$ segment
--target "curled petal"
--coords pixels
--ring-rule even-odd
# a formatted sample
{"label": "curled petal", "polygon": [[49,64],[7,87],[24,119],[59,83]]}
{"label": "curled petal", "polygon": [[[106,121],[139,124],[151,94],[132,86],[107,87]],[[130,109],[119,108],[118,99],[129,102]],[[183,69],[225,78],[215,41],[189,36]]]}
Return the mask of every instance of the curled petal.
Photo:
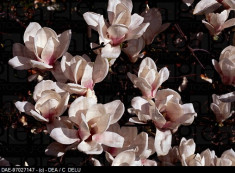
{"label": "curled petal", "polygon": [[77,135],[77,130],[74,129],[62,128],[59,127],[57,128],[52,129],[51,134],[50,132],[50,137],[51,137],[58,142],[62,144],[68,145],[80,141],[80,140]]}

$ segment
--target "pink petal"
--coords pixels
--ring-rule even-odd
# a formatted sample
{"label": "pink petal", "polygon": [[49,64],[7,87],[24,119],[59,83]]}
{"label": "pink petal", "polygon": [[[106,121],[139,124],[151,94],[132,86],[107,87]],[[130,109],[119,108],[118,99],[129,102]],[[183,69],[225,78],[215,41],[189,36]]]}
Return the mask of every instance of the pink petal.
{"label": "pink petal", "polygon": [[93,67],[93,63],[89,62],[85,67],[83,75],[81,81],[81,85],[92,90],[93,90],[94,83],[92,79]]}
{"label": "pink petal", "polygon": [[99,54],[96,58],[95,62],[94,63],[92,75],[92,79],[94,83],[98,83],[100,82],[107,76],[109,68],[108,60],[105,58],[101,58],[101,57]]}
{"label": "pink petal", "polygon": [[42,51],[41,56],[42,61],[47,64],[51,65],[55,65],[54,64],[57,58],[55,55],[55,51],[59,45],[60,44],[58,40],[52,37],[50,37],[47,42],[45,46]]}

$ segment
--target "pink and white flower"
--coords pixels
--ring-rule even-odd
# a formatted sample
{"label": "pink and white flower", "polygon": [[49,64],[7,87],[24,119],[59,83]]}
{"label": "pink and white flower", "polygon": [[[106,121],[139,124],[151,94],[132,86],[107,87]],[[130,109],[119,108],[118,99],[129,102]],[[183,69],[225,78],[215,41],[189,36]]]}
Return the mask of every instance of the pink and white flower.
{"label": "pink and white flower", "polygon": [[235,111],[231,111],[231,102],[223,102],[219,100],[219,96],[218,96],[215,94],[212,95],[213,102],[210,106],[212,111],[213,111],[216,117],[217,122],[221,123],[232,116],[234,112]]}
{"label": "pink and white flower", "polygon": [[222,51],[219,58],[219,62],[214,59],[212,60],[212,64],[213,64],[215,69],[219,74],[222,80],[223,84],[227,85],[231,85],[235,86],[235,55],[234,57],[235,51],[235,47],[233,46],[228,46]]}
{"label": "pink and white flower", "polygon": [[207,28],[212,36],[216,36],[220,34],[224,29],[231,27],[235,25],[235,18],[234,18],[227,20],[229,16],[230,10],[224,10],[220,13],[210,13],[206,14],[206,20],[202,20],[202,24],[203,22]]}
{"label": "pink and white flower", "polygon": [[152,100],[147,100],[141,97],[134,97],[132,100],[131,104],[133,108],[128,109],[128,111],[132,114],[138,115],[136,116],[138,117],[133,117],[129,119],[129,121],[140,124],[145,124],[150,120],[153,122],[156,127],[160,130],[171,130],[174,134],[177,130],[180,125],[188,125],[192,124],[193,121],[195,116],[197,116],[194,109],[193,105],[190,103],[181,105],[181,98],[179,94],[173,90],[169,89],[162,89],[164,90],[159,90],[156,94],[155,100],[155,104]]}
{"label": "pink and white flower", "polygon": [[91,12],[86,12],[83,16],[88,25],[99,33],[99,40],[100,44],[104,43],[105,47],[101,51],[101,57],[106,58],[115,59],[120,55],[121,51],[120,45],[127,40],[136,39],[142,36],[148,27],[149,23],[143,23],[144,18],[139,15],[135,13],[135,14],[131,15],[133,5],[131,0],[109,0],[108,5],[107,12],[108,10],[108,15],[109,23],[104,19],[102,15]]}
{"label": "pink and white flower", "polygon": [[67,79],[73,83],[78,84],[82,84],[77,86],[79,86],[84,87],[88,89],[93,90],[95,83],[101,82],[106,76],[108,74],[109,66],[107,59],[103,58],[102,59],[100,55],[97,55],[95,62],[91,62],[90,58],[89,57],[84,55],[83,57],[78,55],[73,57],[72,55],[67,52],[66,52],[61,61],[61,67],[62,71]]}
{"label": "pink and white flower", "polygon": [[[81,140],[81,142],[77,145],[77,149],[87,154],[100,154],[104,151],[102,145],[106,145],[112,147],[121,148],[124,142],[124,138],[118,134],[113,132],[107,131],[110,125],[116,123],[120,119],[124,112],[124,106],[122,102],[118,100],[105,104],[97,104],[97,100],[91,97],[85,97],[81,96],[75,100],[70,106],[69,111],[69,116],[70,120],[74,123],[78,129],[76,133]],[[54,133],[57,135],[53,138],[60,138],[60,133],[62,133],[61,129],[58,128]]]}
{"label": "pink and white flower", "polygon": [[13,46],[13,56],[15,57],[9,60],[9,64],[14,68],[18,70],[36,69],[40,71],[52,71],[53,75],[60,80],[62,74],[59,67],[58,69],[59,64],[57,61],[57,59],[63,56],[63,55],[68,49],[70,43],[71,35],[71,30],[64,31],[62,34],[57,35],[55,31],[50,28],[46,27],[42,27],[36,22],[31,22],[26,29],[24,35],[24,40],[25,46],[19,43],[15,43]]}
{"label": "pink and white flower", "polygon": [[167,68],[166,67],[162,68],[158,73],[157,68],[155,62],[150,58],[148,57],[141,61],[138,73],[138,78],[136,75],[132,74],[129,71],[127,74],[130,79],[136,88],[137,86],[141,91],[143,96],[149,99],[154,98],[158,89],[161,85],[163,82],[167,80],[169,76],[169,72]]}

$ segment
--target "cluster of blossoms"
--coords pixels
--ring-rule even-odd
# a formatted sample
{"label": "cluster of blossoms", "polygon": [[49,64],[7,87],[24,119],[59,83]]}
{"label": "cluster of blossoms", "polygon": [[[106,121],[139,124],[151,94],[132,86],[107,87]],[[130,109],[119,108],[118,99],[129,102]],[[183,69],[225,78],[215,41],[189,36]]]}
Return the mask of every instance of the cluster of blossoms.
{"label": "cluster of blossoms", "polygon": [[[140,15],[132,13],[133,4],[131,0],[108,0],[108,22],[102,15],[91,12],[84,13],[84,18],[88,25],[99,33],[99,43],[104,46],[94,51],[97,55],[94,62],[86,55],[74,56],[67,52],[71,37],[71,29],[58,35],[54,30],[40,26],[36,21],[29,24],[24,34],[24,45],[17,43],[13,44],[13,58],[9,60],[9,65],[18,70],[26,70],[31,69],[35,72],[28,78],[30,82],[36,79],[40,82],[35,86],[33,94],[33,102],[23,101],[18,101],[14,104],[19,111],[33,117],[46,125],[48,134],[55,140],[46,149],[46,154],[57,157],[63,156],[67,151],[76,149],[88,155],[98,155],[104,152],[107,160],[112,166],[148,166],[181,164],[183,166],[222,166],[235,165],[235,154],[232,149],[225,151],[220,158],[216,156],[214,151],[208,149],[199,154],[195,152],[196,145],[192,139],[187,140],[183,137],[179,145],[172,148],[172,136],[181,125],[191,125],[197,115],[192,103],[183,104],[179,93],[169,88],[162,90],[160,86],[169,78],[170,73],[166,66],[159,71],[154,61],[149,57],[145,57],[141,62],[137,75],[129,73],[127,75],[134,86],[140,90],[143,95],[134,97],[131,102],[132,107],[127,109],[130,116],[128,125],[143,124],[150,124],[155,128],[151,135],[144,131],[140,132],[137,126],[120,126],[118,122],[123,116],[125,109],[124,105],[119,99],[105,104],[98,103],[94,88],[95,84],[103,81],[108,74],[110,66],[114,64],[122,51],[128,56],[131,62],[136,62],[139,57],[143,58],[144,54],[142,51],[146,45],[150,45],[157,34],[165,30],[170,24],[162,24],[161,15],[159,9],[146,7],[145,11]],[[234,18],[227,21],[230,10],[235,9],[234,2],[227,0],[222,2],[203,0],[195,7],[194,14],[206,13],[206,21],[202,21],[213,36],[220,34],[222,30],[235,24]],[[229,46],[222,51],[219,62],[213,59],[213,63],[224,84],[235,86],[235,46]],[[234,91],[220,96],[213,95],[213,101],[211,108],[215,114],[218,122],[222,123],[234,113],[231,109],[231,103],[235,100]],[[43,79],[43,74],[50,71],[56,81]],[[210,13],[222,4],[227,8],[219,13]],[[95,157],[90,158],[96,166],[103,165]],[[158,159],[149,159],[156,152]],[[96,47],[97,43],[92,43],[91,48]],[[76,99],[70,98],[72,94]]]}

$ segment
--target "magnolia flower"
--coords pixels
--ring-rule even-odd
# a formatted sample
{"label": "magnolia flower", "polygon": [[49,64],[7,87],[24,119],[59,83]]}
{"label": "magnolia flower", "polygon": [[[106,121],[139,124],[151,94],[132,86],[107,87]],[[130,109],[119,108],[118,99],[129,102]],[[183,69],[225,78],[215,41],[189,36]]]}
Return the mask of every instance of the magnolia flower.
{"label": "magnolia flower", "polygon": [[222,51],[220,55],[219,62],[213,59],[212,62],[213,66],[214,64],[215,69],[219,74],[221,78],[223,83],[226,85],[231,85],[235,86],[235,57],[234,55],[235,51],[235,47],[233,46],[228,46]]}
{"label": "magnolia flower", "polygon": [[[27,101],[22,101],[24,102],[17,101],[15,104],[16,108],[21,112],[24,112],[25,114],[33,116],[36,120],[43,122],[51,123],[57,117],[58,117],[64,113],[67,108],[70,95],[69,92],[63,90],[58,87],[57,86],[57,90],[54,90],[55,87],[50,84],[52,83],[48,84],[47,81],[45,86],[45,81],[43,81],[41,82],[35,86],[34,93],[33,97],[35,102],[35,105]],[[44,87],[47,86],[49,87]]]}
{"label": "magnolia flower", "polygon": [[169,76],[169,72],[167,68],[166,67],[162,68],[158,73],[156,65],[154,62],[151,58],[147,57],[141,62],[138,73],[138,78],[136,75],[132,74],[129,71],[127,74],[130,79],[134,85],[134,86],[139,88],[141,91],[143,96],[150,99],[155,97],[157,91],[163,82],[167,80]]}
{"label": "magnolia flower", "polygon": [[205,160],[205,166],[215,166],[214,162],[215,164],[215,158],[218,156],[215,155],[215,151],[212,150],[212,151],[209,149],[204,150],[200,155],[202,159],[203,157]]}
{"label": "magnolia flower", "polygon": [[173,133],[177,131],[178,127],[182,124],[183,125],[189,125],[193,123],[194,117],[198,114],[196,114],[192,104],[190,103],[181,105],[181,98],[179,94],[173,90],[169,89],[162,89],[164,90],[160,90],[156,93],[155,102],[154,104],[151,99],[150,101],[149,101],[141,97],[134,97],[131,102],[133,108],[128,109],[129,113],[135,114],[138,116],[129,119],[130,122],[138,123],[139,124],[143,124],[147,123],[147,121],[151,120],[158,129],[163,130],[171,130]]}
{"label": "magnolia flower", "polygon": [[[59,64],[56,60],[61,57],[68,49],[71,37],[71,30],[64,31],[61,35],[57,35],[55,31],[47,27],[42,27],[36,22],[31,22],[26,29],[24,36],[24,40],[25,46],[19,43],[15,43],[13,46],[13,56],[15,57],[9,60],[9,64],[14,68],[18,70],[36,69],[42,71],[50,70],[56,78],[61,79],[62,74],[59,67],[58,68]],[[36,75],[33,76],[36,77]]]}
{"label": "magnolia flower", "polygon": [[117,122],[109,127],[108,131],[114,132],[124,137],[124,143],[122,148],[106,147],[107,148],[103,147],[105,151],[113,156],[115,156],[122,152],[126,150],[135,149],[136,149],[136,154],[135,152],[136,157],[136,161],[137,159],[140,163],[141,164],[146,166],[149,165],[154,165],[157,163],[153,161],[148,159],[148,157],[152,155],[155,151],[154,146],[154,140],[151,136],[150,138],[146,132],[142,132],[138,134],[138,130],[137,127],[122,126],[121,129]]}
{"label": "magnolia flower", "polygon": [[228,9],[233,10],[235,9],[235,4],[234,0],[201,0],[201,1],[197,3],[193,12],[194,15],[201,14],[207,14],[213,12],[219,8],[219,7],[223,6],[224,9]]}
{"label": "magnolia flower", "polygon": [[109,0],[108,5],[107,12],[108,10],[108,15],[109,23],[104,20],[103,15],[98,14],[91,12],[87,12],[83,14],[83,16],[86,22],[92,29],[96,30],[99,34],[99,42],[104,43],[105,47],[101,51],[101,57],[106,58],[112,58],[110,59],[116,58],[120,55],[121,51],[120,45],[127,40],[136,39],[142,36],[142,35],[148,27],[149,23],[143,23],[144,18],[139,15],[135,13],[135,14],[131,15],[133,5],[131,0]]}
{"label": "magnolia flower", "polygon": [[233,149],[229,149],[229,150],[224,151],[222,155],[221,154],[221,159],[227,159],[231,161],[231,166],[235,166],[235,153]]}
{"label": "magnolia flower", "polygon": [[73,57],[70,53],[66,53],[65,54],[62,58],[61,63],[61,67],[62,71],[67,79],[76,84],[81,83],[81,86],[89,89],[93,90],[95,83],[101,82],[106,76],[108,72],[109,68],[109,65],[107,59],[101,58],[100,55],[97,56],[95,62],[90,62],[90,61],[89,57],[85,56],[81,57],[82,56],[77,56]]}
{"label": "magnolia flower", "polygon": [[196,145],[193,139],[186,140],[184,137],[181,140],[178,148],[179,152],[179,159],[181,160],[182,166],[204,166],[205,164],[205,159],[203,158],[201,158],[200,154],[193,154],[195,153]]}
{"label": "magnolia flower", "polygon": [[219,100],[219,96],[218,96],[214,94],[212,96],[213,102],[210,106],[212,111],[213,111],[216,117],[217,122],[221,123],[232,116],[234,112],[235,111],[231,111],[231,102],[223,102]]}
{"label": "magnolia flower", "polygon": [[223,29],[231,27],[235,25],[235,18],[227,20],[229,16],[230,11],[228,10],[224,10],[220,13],[210,13],[206,14],[206,21],[204,20],[202,20],[202,24],[203,22],[207,28],[212,36],[216,36],[220,34]]}
{"label": "magnolia flower", "polygon": [[162,24],[162,19],[160,11],[156,8],[149,8],[147,4],[146,10],[145,11],[141,13],[141,15],[144,19],[145,24],[146,23],[150,23],[148,27],[141,37],[137,39],[128,40],[127,43],[127,47],[123,48],[122,49],[125,54],[127,54],[131,62],[136,62],[139,57],[142,58],[144,55],[144,53],[139,54],[145,46],[146,45],[150,45],[158,34],[162,32],[169,27],[170,24],[168,23]]}
{"label": "magnolia flower", "polygon": [[[110,125],[116,123],[121,117],[124,111],[124,106],[122,102],[118,100],[105,104],[97,104],[97,100],[91,97],[86,98],[82,96],[76,99],[70,106],[68,113],[69,115],[69,119],[74,123],[77,128],[76,132],[74,132],[73,139],[79,138],[81,142],[77,145],[77,149],[87,154],[101,154],[103,150],[102,145],[106,145],[111,147],[120,148],[122,147],[124,142],[124,138],[116,133],[107,131]],[[61,136],[67,136],[63,128],[59,127],[52,130],[53,135],[51,134],[56,141],[59,142]]]}

